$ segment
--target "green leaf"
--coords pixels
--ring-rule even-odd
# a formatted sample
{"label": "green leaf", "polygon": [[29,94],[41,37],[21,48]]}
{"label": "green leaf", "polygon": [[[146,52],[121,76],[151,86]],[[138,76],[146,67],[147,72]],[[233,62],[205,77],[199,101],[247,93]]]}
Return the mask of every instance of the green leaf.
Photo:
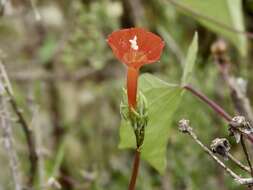
{"label": "green leaf", "polygon": [[56,152],[56,156],[51,160],[47,160],[46,163],[46,167],[45,172],[46,170],[46,175],[48,178],[53,177],[57,177],[58,173],[59,175],[59,170],[62,163],[64,159],[65,153],[65,140],[62,141],[60,145]]}
{"label": "green leaf", "polygon": [[184,7],[187,9],[182,9],[185,13],[194,17],[198,21],[205,26],[216,33],[221,35],[231,41],[235,45],[242,56],[245,56],[247,53],[247,40],[245,35],[239,32],[234,31],[245,31],[245,29],[243,21],[242,4],[241,0],[178,0],[173,4],[178,4],[178,6]]}
{"label": "green leaf", "polygon": [[58,150],[56,155],[54,164],[52,169],[53,169],[51,173],[51,176],[57,176],[60,169],[60,167],[64,159],[65,153],[65,142],[63,141],[60,145],[59,150]]}
{"label": "green leaf", "polygon": [[[165,172],[166,164],[166,152],[167,142],[169,137],[171,125],[172,117],[177,108],[181,98],[181,94],[182,90],[178,85],[169,84],[149,74],[145,74],[140,77],[139,84],[140,89],[144,94],[148,101],[148,110],[149,118],[148,125],[145,130],[145,137],[143,145],[141,154],[142,158],[148,162],[156,169],[161,173]],[[123,120],[120,130],[120,141],[119,148],[136,148],[136,143],[134,133],[129,123]]]}
{"label": "green leaf", "polygon": [[57,43],[55,39],[51,37],[48,37],[45,41],[42,46],[39,50],[39,54],[40,58],[42,61],[42,63],[46,63],[51,59],[55,52],[55,50],[57,47]]}
{"label": "green leaf", "polygon": [[181,83],[184,85],[189,83],[192,75],[193,68],[195,63],[198,50],[198,35],[199,34],[195,33],[194,37],[190,46],[188,50],[187,56],[186,59],[185,66],[183,74]]}
{"label": "green leaf", "polygon": [[129,148],[135,148],[136,146],[136,141],[135,137],[134,132],[129,122],[128,122],[123,119],[122,118],[122,122],[120,128],[120,138],[119,147],[120,149]]}

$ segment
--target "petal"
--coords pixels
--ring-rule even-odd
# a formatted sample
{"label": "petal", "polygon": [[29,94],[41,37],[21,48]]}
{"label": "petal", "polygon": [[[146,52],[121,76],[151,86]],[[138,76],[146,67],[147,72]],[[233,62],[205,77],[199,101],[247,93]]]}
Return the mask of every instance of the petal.
{"label": "petal", "polygon": [[117,31],[109,35],[107,41],[110,46],[112,49],[115,56],[121,61],[126,53],[129,52],[130,48],[130,44],[128,40],[130,38],[129,35],[128,29],[125,29]]}
{"label": "petal", "polygon": [[135,66],[139,67],[143,66],[141,65],[153,63],[159,60],[164,46],[164,43],[162,39],[158,36],[150,32],[139,28],[135,30],[137,34],[137,43],[139,47],[139,51],[142,52],[143,52],[143,56],[145,56],[145,62],[136,62],[137,65]]}
{"label": "petal", "polygon": [[145,38],[145,42],[141,44],[140,45],[140,51],[143,51],[147,57],[148,61],[148,63],[152,63],[159,60],[164,46],[164,43],[160,37],[150,32],[146,32],[144,38]]}
{"label": "petal", "polygon": [[[130,28],[128,29],[124,29],[117,31],[113,32],[108,38],[108,43],[112,49],[115,56],[122,62],[128,65],[133,67],[138,68],[145,64],[149,64],[159,60],[160,57],[164,46],[164,43],[160,37],[144,29],[140,28]],[[136,40],[138,48],[137,50],[133,49],[129,40],[131,40],[135,38],[136,35]]]}
{"label": "petal", "polygon": [[149,62],[148,63],[148,64],[151,63],[155,62],[159,60],[163,49],[164,47],[164,43],[163,42],[156,45],[154,45],[155,47],[147,52],[146,55]]}

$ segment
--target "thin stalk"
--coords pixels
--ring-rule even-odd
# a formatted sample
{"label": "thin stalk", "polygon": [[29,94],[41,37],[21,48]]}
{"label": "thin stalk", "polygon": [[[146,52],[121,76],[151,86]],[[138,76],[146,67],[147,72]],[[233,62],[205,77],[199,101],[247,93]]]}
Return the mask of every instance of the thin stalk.
{"label": "thin stalk", "polygon": [[228,158],[232,161],[242,169],[247,172],[250,173],[251,173],[250,168],[244,165],[232,155],[229,153],[228,156]]}
{"label": "thin stalk", "polygon": [[0,104],[2,109],[1,112],[0,123],[1,123],[0,127],[3,131],[3,140],[5,149],[6,149],[12,174],[14,185],[14,189],[17,190],[22,190],[22,187],[19,164],[18,160],[17,153],[14,147],[14,141],[12,131],[11,121],[9,120],[10,118],[10,116],[6,107],[7,106],[6,103],[7,103],[4,97],[2,95],[0,98]]}
{"label": "thin stalk", "polygon": [[241,144],[243,148],[244,153],[246,157],[249,167],[250,167],[251,175],[253,178],[253,170],[249,155],[248,151],[247,150],[246,144],[245,144],[243,135],[241,135]]}
{"label": "thin stalk", "polygon": [[200,145],[200,147],[214,159],[214,161],[224,169],[236,182],[242,185],[248,185],[248,186],[252,185],[253,181],[253,178],[242,178],[238,175],[235,173],[220,160],[219,159],[219,158],[214,155],[211,150],[208,149],[197,137],[195,133],[191,132],[189,133],[192,138],[193,138],[196,143]]}
{"label": "thin stalk", "polygon": [[24,132],[27,143],[30,163],[30,174],[28,184],[31,188],[32,187],[36,176],[37,168],[37,162],[38,158],[35,145],[35,141],[32,130],[30,128],[28,123],[23,115],[22,111],[20,110],[17,102],[13,95],[12,89],[9,81],[8,76],[5,70],[4,66],[0,60],[0,73],[2,80],[5,84],[4,83],[3,87],[9,99],[9,102],[13,110],[18,118],[18,122],[22,128],[23,132]]}
{"label": "thin stalk", "polygon": [[12,95],[7,87],[5,87],[5,89],[9,97],[9,100],[12,107],[14,111],[18,118],[18,122],[19,122],[21,126],[23,131],[24,131],[28,147],[29,156],[30,164],[30,172],[29,185],[31,185],[32,186],[35,179],[36,173],[37,172],[38,156],[36,151],[35,142],[34,138],[33,133],[30,128],[21,111],[18,106],[16,101]]}
{"label": "thin stalk", "polygon": [[212,151],[208,148],[200,141],[195,133],[191,130],[189,130],[188,133],[192,138],[206,153],[210,155],[212,159],[226,171],[231,177],[237,181],[240,181],[240,176],[239,176],[235,173],[220,160],[219,159],[219,158],[214,155]]}
{"label": "thin stalk", "polygon": [[[208,105],[217,113],[222,117],[228,122],[230,122],[232,120],[232,116],[229,115],[223,108],[213,101],[211,100],[205,95],[199,91],[198,91],[191,86],[190,85],[186,85],[182,87],[186,90],[187,90],[200,99]],[[248,135],[246,136],[248,140],[252,143],[253,143],[253,137],[252,135]]]}
{"label": "thin stalk", "polygon": [[204,102],[208,104],[213,110],[221,116],[228,122],[229,122],[233,119],[232,118],[223,108],[213,101],[208,98],[207,96],[193,88],[193,87],[189,85],[186,85],[182,87],[187,90],[196,96]]}
{"label": "thin stalk", "polygon": [[135,152],[135,156],[133,166],[132,173],[130,181],[128,188],[128,190],[135,190],[135,187],[138,174],[140,161],[140,155],[141,153],[139,149],[137,148]]}
{"label": "thin stalk", "polygon": [[238,175],[231,169],[228,167],[216,156],[214,154],[208,147],[204,145],[194,132],[192,128],[189,124],[189,122],[184,122],[188,120],[181,120],[179,123],[179,130],[184,134],[189,134],[191,137],[203,150],[205,152],[211,156],[211,158],[229,174],[238,184],[244,185],[248,185],[248,186],[253,184],[253,178],[242,178]]}

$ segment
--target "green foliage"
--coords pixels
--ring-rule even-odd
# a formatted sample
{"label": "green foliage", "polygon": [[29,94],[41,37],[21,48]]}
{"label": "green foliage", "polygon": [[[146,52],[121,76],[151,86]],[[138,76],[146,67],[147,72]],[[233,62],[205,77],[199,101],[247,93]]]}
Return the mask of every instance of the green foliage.
{"label": "green foliage", "polygon": [[191,78],[194,65],[194,62],[195,64],[198,48],[198,35],[199,34],[195,33],[194,37],[190,46],[188,50],[187,56],[186,59],[185,66],[183,74],[181,84],[182,82],[182,86],[187,84],[188,83],[189,83]]}
{"label": "green foliage", "polygon": [[[96,69],[102,69],[105,65],[107,59],[111,58],[111,53],[106,42],[107,35],[113,30],[119,27],[117,19],[121,10],[120,9],[119,3],[111,3],[104,1],[100,2],[93,2],[89,7],[81,3],[77,3],[78,7],[76,11],[77,13],[76,23],[77,27],[70,26],[68,27],[73,27],[71,36],[65,48],[64,47],[64,52],[61,58],[66,67],[73,69],[81,66],[85,64],[90,66]],[[110,12],[111,8],[116,12]]]}
{"label": "green foliage", "polygon": [[[194,68],[194,76],[190,82],[210,98],[218,103],[230,113],[235,113],[229,90],[219,76],[219,71],[211,59],[210,48],[214,40],[214,31],[218,38],[223,37],[228,39],[242,51],[244,36],[226,29],[209,21],[203,17],[190,15],[189,11],[180,12],[169,0],[160,0],[138,1],[137,6],[133,6],[132,1],[120,0],[92,0],[58,1],[47,0],[35,2],[35,7],[42,16],[46,15],[56,23],[48,25],[48,19],[44,19],[40,22],[35,21],[33,11],[29,3],[15,3],[9,0],[5,15],[1,15],[0,24],[0,56],[5,64],[7,72],[14,90],[14,95],[22,112],[34,133],[37,149],[40,156],[39,172],[37,178],[36,189],[46,188],[49,177],[54,176],[60,183],[66,179],[70,181],[72,188],[62,182],[62,189],[82,189],[101,190],[105,189],[116,190],[127,188],[131,171],[133,158],[129,151],[123,150],[119,151],[117,147],[120,119],[119,108],[120,100],[119,96],[125,79],[122,64],[117,62],[106,42],[107,35],[120,28],[133,26],[136,20],[146,21],[137,26],[142,26],[160,35],[166,43],[160,62],[144,67],[142,71],[146,71],[156,75],[150,80],[144,80],[150,76],[145,75],[140,78],[141,90],[148,91],[147,97],[160,96],[161,90],[166,89],[164,101],[160,103],[162,109],[167,100],[166,97],[179,87],[172,84],[181,83],[183,62],[194,31],[198,32],[200,40],[199,44],[198,63]],[[169,121],[165,134],[161,135],[168,140],[162,150],[167,146],[167,155],[158,159],[152,157],[149,152],[145,153],[147,158],[152,159],[153,165],[162,168],[162,164],[167,161],[167,168],[163,177],[145,164],[141,164],[136,190],[187,189],[195,190],[204,189],[208,190],[221,189],[237,190],[242,189],[229,176],[223,175],[223,171],[189,138],[179,133],[176,126],[178,121],[183,118],[190,119],[193,127],[201,140],[207,145],[216,137],[224,137],[228,135],[224,122],[210,108],[186,91],[181,99],[182,104]],[[230,0],[173,0],[197,12],[212,18],[221,23],[227,22],[228,26],[242,30],[231,22],[242,24],[241,5],[240,1]],[[20,124],[15,122],[17,116],[9,109],[14,142],[18,157],[18,163],[21,179],[24,185],[28,178],[30,165],[25,138]],[[231,70],[235,75],[244,77],[249,82],[247,94],[253,98],[252,82],[253,78],[251,61],[253,56],[249,54],[243,60],[233,50],[227,54],[231,59]],[[13,179],[6,150],[2,147],[0,151],[0,188],[7,190],[13,190]],[[252,0],[244,0],[244,15],[248,29],[252,28]],[[135,139],[128,123],[122,123],[126,126],[119,131],[130,129],[128,133],[121,133],[127,141],[123,146],[130,147],[135,147]],[[53,128],[58,124],[65,129],[61,139],[57,144]],[[232,154],[244,163],[244,155],[234,142]],[[54,61],[54,71],[50,72],[40,62]],[[246,176],[242,171],[229,162],[225,162],[237,173]],[[150,122],[146,130],[152,132],[159,129]],[[51,82],[55,83],[57,96],[52,96]],[[160,111],[157,120],[167,112],[168,107]],[[153,143],[147,143],[146,149],[152,148]],[[172,85],[160,80],[159,78],[169,81]],[[55,55],[55,51],[59,46],[60,51]],[[249,52],[252,52],[252,46],[249,46]],[[155,110],[152,104],[150,111]],[[1,138],[3,132],[0,127]],[[204,30],[200,25],[206,26]]]}
{"label": "green foliage", "polygon": [[52,37],[48,37],[45,41],[42,46],[39,50],[39,55],[42,62],[43,63],[47,63],[53,56],[57,47],[57,45],[56,40]]}
{"label": "green foliage", "polygon": [[58,173],[60,169],[60,167],[64,159],[65,154],[64,150],[65,152],[65,142],[63,141],[58,150],[55,157],[53,164],[50,166],[53,167],[49,169],[50,173],[49,172],[49,177],[54,177],[58,176]]}
{"label": "green foliage", "polygon": [[[178,105],[181,98],[180,93],[181,95],[182,90],[180,87],[173,85],[168,84],[160,80],[153,76],[148,74],[143,74],[140,79],[140,89],[144,94],[148,101],[148,119],[149,117],[148,125],[145,130],[145,134],[144,143],[141,148],[142,152],[142,158],[149,162],[152,166],[162,173],[165,171],[166,165],[166,148],[171,126],[170,123],[172,119],[173,114],[176,110]],[[120,134],[121,140],[119,146],[121,148],[135,148],[136,146],[134,134],[129,122],[124,121],[120,129]]]}
{"label": "green foliage", "polygon": [[[229,40],[235,45],[242,56],[245,56],[247,52],[247,43],[245,35],[241,33],[235,31],[244,31],[245,29],[243,21],[242,4],[241,0],[185,0],[176,1],[190,10],[190,11],[185,11],[186,14],[189,14],[199,21],[202,24],[207,27],[211,30],[225,37]],[[195,15],[190,12],[191,11],[195,13],[197,14]]]}
{"label": "green foliage", "polygon": [[[173,115],[177,108],[181,99],[182,91],[183,89],[179,86],[175,84],[170,84],[155,77],[151,75],[147,74],[143,74],[140,78],[140,89],[146,97],[148,102],[148,119],[149,117],[148,125],[145,130],[145,134],[144,143],[142,146],[142,158],[148,162],[156,169],[161,173],[165,171],[167,162],[166,155],[166,150],[168,139],[170,135],[171,124]],[[189,81],[191,76],[195,61],[198,47],[198,37],[196,32],[189,48],[187,56],[184,70],[182,78],[182,83],[186,85]],[[123,120],[120,129],[120,141],[119,148],[136,148],[136,142],[133,130],[129,122]]]}

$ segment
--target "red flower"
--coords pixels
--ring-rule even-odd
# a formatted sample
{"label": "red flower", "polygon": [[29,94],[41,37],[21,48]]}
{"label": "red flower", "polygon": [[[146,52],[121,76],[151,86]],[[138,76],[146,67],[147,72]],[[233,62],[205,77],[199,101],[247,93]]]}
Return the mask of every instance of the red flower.
{"label": "red flower", "polygon": [[144,64],[148,64],[156,62],[160,58],[162,50],[164,46],[164,43],[160,37],[156,35],[141,28],[131,28],[129,29],[124,29],[116,31],[109,35],[108,39],[108,43],[112,49],[115,56],[122,62],[127,65],[128,69],[127,76],[127,85],[128,103],[130,107],[135,108],[136,104],[137,84],[139,71],[140,67],[144,65]]}

